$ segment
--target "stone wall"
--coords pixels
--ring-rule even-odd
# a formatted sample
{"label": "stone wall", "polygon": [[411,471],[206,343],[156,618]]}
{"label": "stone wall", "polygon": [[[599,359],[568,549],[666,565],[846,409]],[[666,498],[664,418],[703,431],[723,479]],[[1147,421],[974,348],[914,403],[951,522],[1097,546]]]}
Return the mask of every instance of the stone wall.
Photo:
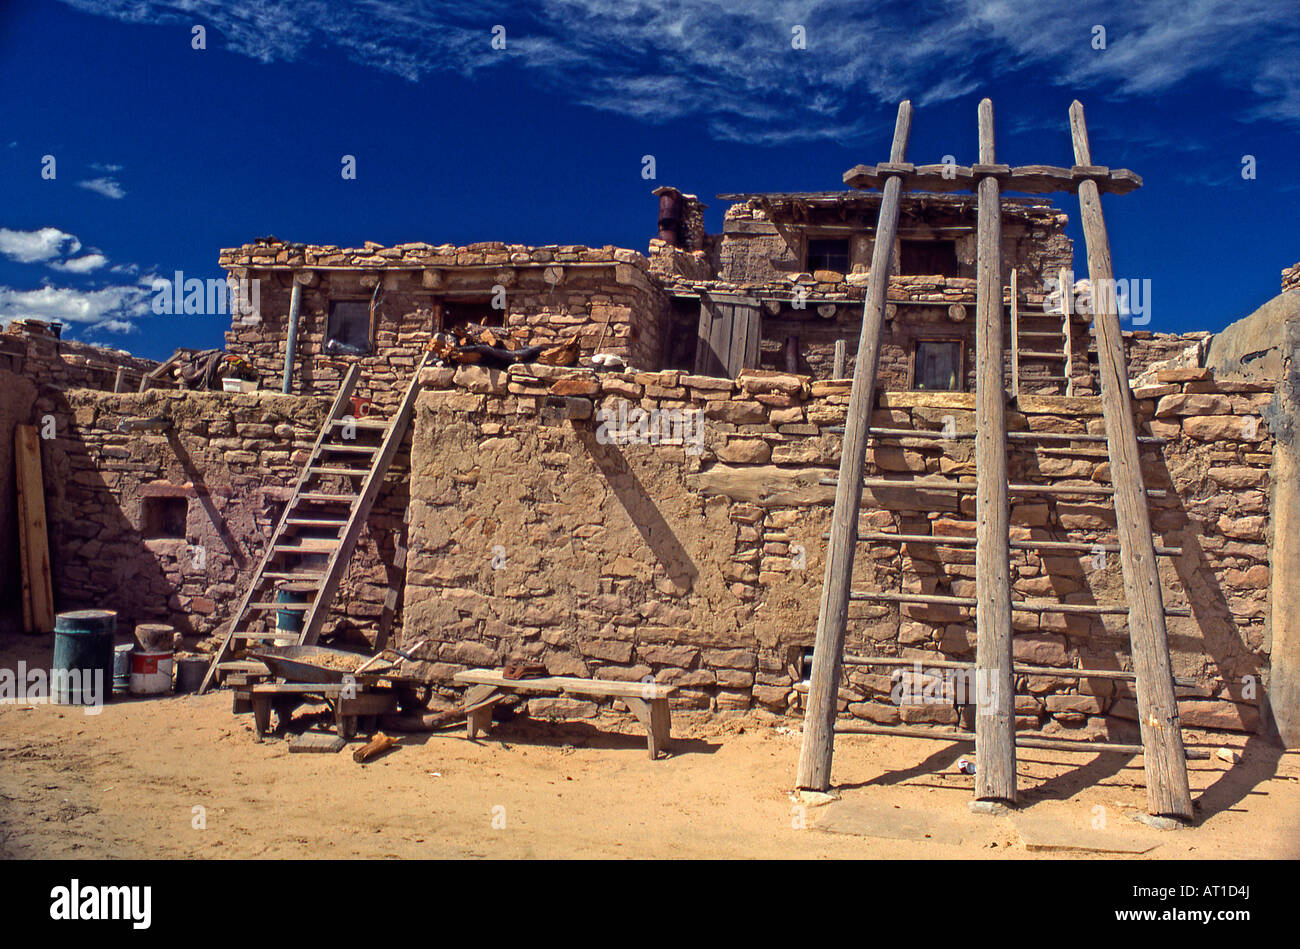
{"label": "stone wall", "polygon": [[[124,628],[146,621],[167,622],[189,636],[210,636],[229,620],[292,491],[330,402],[324,398],[163,390],[121,395],[72,389],[54,409],[57,437],[43,442],[56,609],[115,608]],[[373,640],[395,560],[394,549],[402,532],[408,476],[404,454],[400,454],[365,528],[325,633]],[[153,498],[184,498],[184,535],[152,536],[144,510]],[[166,429],[130,428],[131,420],[166,420]]]}
{"label": "stone wall", "polygon": [[[260,243],[222,251],[221,262],[237,281],[259,280],[259,312],[235,315],[226,339],[227,350],[245,358],[257,369],[262,387],[280,390],[283,374],[293,273],[304,279],[293,385],[295,391],[320,394],[333,391],[347,363],[325,351],[329,303],[335,299],[375,300],[374,354],[363,357],[362,393],[386,404],[396,402],[433,331],[437,308],[447,326],[460,315],[509,329],[522,344],[549,344],[578,338],[582,357],[599,351],[619,355],[635,366],[657,367],[663,347],[662,326],[668,300],[648,276],[650,261],[630,250],[573,246],[528,247],[498,243],[473,244],[463,248],[415,243],[389,248],[373,245],[358,249]],[[492,307],[494,296],[504,301],[504,310]]]}
{"label": "stone wall", "polygon": [[39,321],[14,320],[0,334],[0,368],[29,378],[39,387],[53,389],[88,388],[112,391],[120,367],[123,371],[123,383],[132,391],[136,390],[143,375],[159,365],[156,361],[133,356],[122,351],[55,337],[46,324]]}
{"label": "stone wall", "polygon": [[[833,500],[840,437],[825,430],[844,421],[849,384],[750,370],[735,382],[674,372],[607,374],[520,366],[506,374],[473,369],[431,371],[418,405],[412,456],[412,501],[405,637],[429,638],[423,671],[446,682],[459,669],[527,655],[555,673],[677,684],[679,707],[720,710],[755,706],[798,711],[804,652],[813,642],[823,567],[823,539]],[[1183,549],[1160,564],[1167,604],[1192,612],[1169,620],[1175,672],[1195,682],[1180,689],[1186,724],[1254,730],[1258,698],[1246,679],[1267,668],[1269,433],[1258,417],[1266,387],[1216,383],[1202,370],[1180,370],[1134,396],[1141,430],[1171,440],[1142,452],[1148,485],[1170,493],[1151,502],[1158,542]],[[967,608],[852,602],[849,652],[910,658],[973,658],[973,624]],[[1131,736],[1136,712],[1130,688],[1124,684],[1044,675],[1021,678],[1017,708],[1019,726],[1086,737]],[[1123,616],[1015,612],[1017,660],[1038,665],[1126,668],[1130,659]],[[860,549],[854,587],[867,590],[974,596],[974,550],[953,545],[875,543]],[[1047,555],[1029,549],[1014,553],[1014,595],[1079,604],[1123,602],[1116,554]],[[973,537],[973,494],[873,488],[865,493],[862,530]],[[1099,540],[1113,537],[1113,515],[1105,498],[1013,496],[1013,540]],[[867,457],[871,476],[973,476],[971,439],[873,444]],[[972,431],[974,411],[970,394],[883,392],[872,421],[887,427]],[[1109,479],[1104,444],[1072,448],[1045,442],[1013,454],[1011,479],[1088,485]],[[872,721],[951,722],[951,705],[894,706],[888,670],[857,668],[841,692],[841,710]],[[1098,400],[1024,397],[1007,413],[1012,429],[1103,433]],[[656,444],[637,437],[620,445],[599,413],[630,409],[702,410],[703,427],[696,454],[691,429]]]}

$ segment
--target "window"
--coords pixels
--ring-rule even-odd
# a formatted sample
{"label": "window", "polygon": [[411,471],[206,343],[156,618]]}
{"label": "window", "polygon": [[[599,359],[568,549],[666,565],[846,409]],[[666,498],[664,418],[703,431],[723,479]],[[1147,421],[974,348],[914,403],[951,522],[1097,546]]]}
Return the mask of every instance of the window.
{"label": "window", "polygon": [[332,354],[362,354],[371,352],[370,329],[370,305],[369,300],[335,300],[330,302],[325,349]]}
{"label": "window", "polygon": [[188,508],[188,499],[183,496],[155,496],[141,498],[141,531],[146,539],[185,539]]}
{"label": "window", "polygon": [[490,297],[479,300],[464,300],[444,303],[444,328],[449,331],[473,324],[488,327],[504,327],[505,310],[491,307]]}
{"label": "window", "polygon": [[828,270],[843,273],[849,272],[849,239],[808,239],[807,247],[806,271],[811,273],[820,270]]}
{"label": "window", "polygon": [[957,277],[961,275],[960,266],[957,258],[955,241],[925,240],[900,240],[900,275],[916,275]]}
{"label": "window", "polygon": [[961,340],[921,340],[916,343],[913,365],[913,390],[961,391],[964,386],[963,357],[963,345]]}

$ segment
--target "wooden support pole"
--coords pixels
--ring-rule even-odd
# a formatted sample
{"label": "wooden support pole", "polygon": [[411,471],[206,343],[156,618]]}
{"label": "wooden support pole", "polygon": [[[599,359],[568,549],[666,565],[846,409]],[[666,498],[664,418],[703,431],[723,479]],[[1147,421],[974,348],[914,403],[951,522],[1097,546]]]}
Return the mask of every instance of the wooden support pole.
{"label": "wooden support pole", "polygon": [[1068,398],[1074,395],[1073,375],[1074,371],[1073,344],[1071,310],[1071,303],[1073,291],[1072,285],[1067,288],[1068,272],[1065,268],[1060,268],[1058,280],[1061,290],[1061,303],[1065,362],[1064,367],[1065,383],[1065,394]]}
{"label": "wooden support pole", "polygon": [[[996,177],[987,173],[978,185],[976,323],[976,633],[976,674],[979,698],[975,727],[977,753],[980,763],[975,782],[975,799],[1014,803],[1017,796],[1014,721],[1014,685],[1012,673],[1012,616],[1010,586],[1009,509],[1006,442],[1002,291],[1001,222],[1000,186]],[[996,160],[992,101],[985,97],[978,106],[979,154],[980,165],[993,165]]]}
{"label": "wooden support pole", "polygon": [[1011,393],[1014,399],[1019,397],[1019,335],[1018,318],[1019,314],[1018,305],[1018,273],[1014,266],[1010,274],[1010,312],[1011,334]]}
{"label": "wooden support pole", "polygon": [[[824,791],[829,789],[833,751],[834,727],[856,541],[868,431],[874,405],[876,376],[882,328],[903,183],[898,175],[891,175],[885,185],[879,209],[873,252],[842,451],[810,678],[810,690],[797,775],[797,787]],[[899,106],[889,161],[904,163],[912,116],[911,100],[903,100]]]}
{"label": "wooden support pole", "polygon": [[[1149,812],[1154,815],[1191,820],[1193,812],[1168,648],[1164,608],[1141,469],[1114,284],[1113,268],[1098,187],[1094,181],[1084,179],[1079,186],[1080,216],[1086,243],[1103,414],[1107,432],[1124,587],[1130,610],[1129,627],[1141,732],[1146,752],[1144,758]],[[1082,104],[1075,100],[1069,110],[1076,164],[1087,167],[1092,162]]]}
{"label": "wooden support pole", "polygon": [[833,363],[832,378],[837,379],[845,378],[846,364],[846,351],[847,347],[845,339],[840,339],[835,342]]}
{"label": "wooden support pole", "polygon": [[797,374],[799,370],[799,337],[796,335],[790,335],[786,338],[784,350],[785,372],[792,374]]}

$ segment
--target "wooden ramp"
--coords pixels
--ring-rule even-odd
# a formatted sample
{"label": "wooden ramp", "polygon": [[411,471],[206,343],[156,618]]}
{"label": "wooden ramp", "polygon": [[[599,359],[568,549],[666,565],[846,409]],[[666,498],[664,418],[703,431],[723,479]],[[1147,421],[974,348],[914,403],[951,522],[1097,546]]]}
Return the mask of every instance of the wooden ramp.
{"label": "wooden ramp", "polygon": [[[250,644],[288,644],[311,645],[316,642],[368,516],[411,419],[419,389],[419,373],[428,358],[417,365],[394,416],[385,420],[372,417],[352,418],[350,400],[360,375],[360,364],[351,365],[316,440],[291,497],[234,614],[224,642],[213,659],[199,692],[205,691],[218,677],[222,663],[238,658]],[[300,633],[275,629],[275,614],[283,609],[304,614]],[[298,603],[277,603],[277,584],[292,583],[303,600]]]}
{"label": "wooden ramp", "polygon": [[[835,732],[975,740],[978,762],[976,800],[1015,804],[1017,746],[1134,754],[1136,747],[1015,735],[1014,677],[1023,671],[1012,659],[1012,619],[1015,612],[1128,616],[1134,671],[1105,674],[1131,682],[1137,693],[1150,814],[1189,821],[1193,815],[1167,642],[1166,616],[1189,613],[1164,607],[1155,558],[1182,552],[1153,544],[1147,500],[1165,493],[1145,488],[1139,462],[1140,446],[1162,440],[1137,436],[1114,294],[1098,291],[1113,285],[1109,248],[1100,207],[1099,182],[1141,182],[1135,174],[1092,166],[1081,105],[1069,110],[1077,164],[1066,174],[1053,174],[1079,196],[1088,255],[1101,383],[1101,399],[1017,395],[1018,340],[1011,340],[1013,392],[1004,386],[1003,291],[1001,260],[1001,186],[1020,189],[1013,169],[995,162],[992,105],[987,99],[979,105],[979,162],[969,168],[969,187],[978,192],[976,365],[975,428],[963,436],[975,439],[975,480],[931,478],[863,478],[867,440],[928,439],[943,445],[962,433],[877,428],[870,425],[887,280],[871,280],[866,296],[859,353],[845,426],[839,478],[822,480],[837,485],[797,781],[799,788],[828,790]],[[924,665],[974,671],[977,696],[974,729],[958,731],[835,723],[843,664],[895,666],[912,661],[843,655],[849,600],[963,607],[975,611],[976,662],[934,660]],[[850,590],[857,542],[964,546],[961,537],[857,532],[863,487],[878,495],[889,490],[975,492],[976,596],[968,597]],[[1010,550],[1119,553],[1125,589],[1125,603],[1085,604],[1011,598]],[[1010,542],[1009,494],[1113,499],[1117,542],[1104,544],[1075,540]],[[904,161],[912,106],[901,103],[890,162],[873,167],[870,178],[858,167],[844,176],[849,184],[883,187],[871,274],[889,274],[902,182],[930,181],[929,175]],[[1085,446],[1105,441],[1113,484],[1050,484],[1043,480],[1009,481],[1008,449],[1023,453],[1049,450],[1046,446]],[[1107,434],[1005,430],[1008,403],[1028,412],[1103,415]],[[1036,674],[1083,679],[1099,672],[1051,667]],[[1069,322],[1062,324],[1062,357],[1068,363]],[[1016,296],[1013,292],[1011,317],[1015,336]]]}

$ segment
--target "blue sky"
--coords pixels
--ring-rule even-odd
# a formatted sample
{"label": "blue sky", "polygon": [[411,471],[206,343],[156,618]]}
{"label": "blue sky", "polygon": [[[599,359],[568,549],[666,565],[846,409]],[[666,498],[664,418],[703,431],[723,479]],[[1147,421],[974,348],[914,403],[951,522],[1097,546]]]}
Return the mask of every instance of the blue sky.
{"label": "blue sky", "polygon": [[[917,106],[909,158],[918,162],[975,156],[975,103],[987,94],[996,105],[1000,161],[1072,164],[1066,109],[1076,96],[1086,105],[1095,162],[1135,169],[1147,182],[1136,194],[1104,199],[1118,277],[1151,278],[1153,331],[1217,330],[1277,294],[1280,269],[1299,260],[1300,6],[1295,0],[1188,0],[1174,5],[1031,0],[860,3],[669,0],[538,0],[528,5],[267,0],[254,4],[136,0],[0,1],[0,323],[19,315],[65,320],[67,335],[158,358],[180,346],[220,346],[223,316],[154,316],[150,307],[153,276],[219,277],[217,250],[270,234],[295,241],[349,245],[408,241],[614,244],[644,251],[655,230],[654,186],[669,183],[705,199],[710,231],[721,228],[720,191],[836,189],[847,167],[885,159],[898,99],[910,96]],[[1074,198],[1055,198],[1071,217],[1079,274],[1086,272]],[[340,176],[343,155],[356,156],[356,180]],[[645,154],[656,156],[656,181],[641,178]],[[193,26],[206,28],[206,49],[192,49]],[[796,25],[805,28],[806,50],[792,47]],[[497,25],[505,27],[505,50],[491,47]],[[55,157],[55,178],[42,178],[45,155]],[[1255,179],[1241,176],[1246,155],[1254,156]]]}

